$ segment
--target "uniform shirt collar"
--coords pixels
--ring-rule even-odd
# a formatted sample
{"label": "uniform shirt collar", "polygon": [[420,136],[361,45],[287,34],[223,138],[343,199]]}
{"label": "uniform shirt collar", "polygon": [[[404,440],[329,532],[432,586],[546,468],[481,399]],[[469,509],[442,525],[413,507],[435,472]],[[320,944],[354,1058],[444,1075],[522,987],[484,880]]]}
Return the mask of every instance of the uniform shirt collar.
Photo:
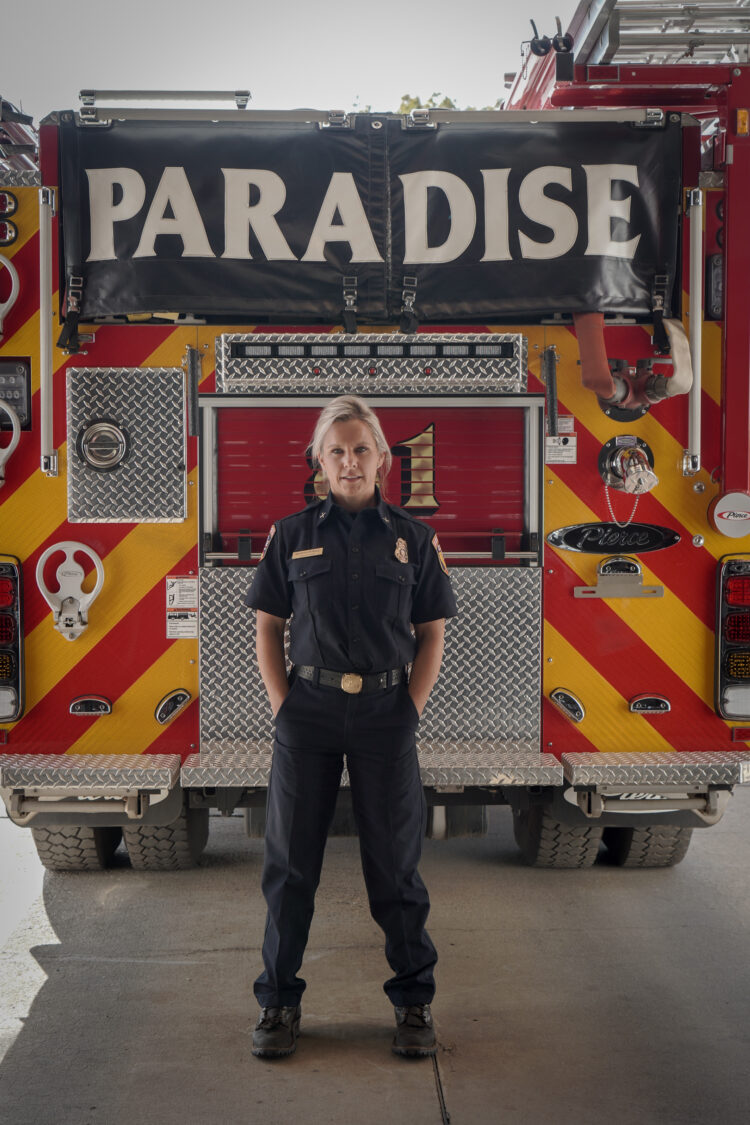
{"label": "uniform shirt collar", "polygon": [[[391,528],[391,517],[388,505],[383,499],[377,485],[375,491],[376,504],[374,508],[377,512],[380,518],[387,527]],[[334,505],[332,494],[330,490],[325,500],[320,503],[318,514],[318,520],[321,524],[326,522]]]}

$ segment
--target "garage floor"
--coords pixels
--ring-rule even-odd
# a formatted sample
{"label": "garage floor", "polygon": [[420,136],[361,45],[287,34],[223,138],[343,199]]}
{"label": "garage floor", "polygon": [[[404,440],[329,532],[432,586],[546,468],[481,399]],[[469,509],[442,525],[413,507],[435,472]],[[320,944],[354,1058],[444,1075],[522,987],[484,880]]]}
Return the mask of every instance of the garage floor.
{"label": "garage floor", "polygon": [[132,872],[123,852],[113,870],[97,875],[44,875],[27,833],[0,818],[0,1056],[0,1122],[10,1125],[288,1125],[441,1125],[544,1125],[680,1125],[747,1122],[750,1088],[750,791],[740,790],[719,827],[695,833],[687,858],[677,868],[660,871],[627,871],[600,863],[589,871],[535,871],[520,864],[506,809],[493,810],[487,838],[426,843],[422,871],[433,901],[430,930],[440,955],[435,1013],[441,1047],[436,1064],[391,1056],[392,1014],[381,987],[387,973],[379,931],[369,917],[354,838],[330,840],[307,959],[302,1035],[295,1056],[270,1063],[252,1058],[249,1045],[256,1012],[250,984],[257,970],[265,914],[259,889],[262,842],[245,838],[242,818],[212,818],[208,851],[196,871],[158,875]]}

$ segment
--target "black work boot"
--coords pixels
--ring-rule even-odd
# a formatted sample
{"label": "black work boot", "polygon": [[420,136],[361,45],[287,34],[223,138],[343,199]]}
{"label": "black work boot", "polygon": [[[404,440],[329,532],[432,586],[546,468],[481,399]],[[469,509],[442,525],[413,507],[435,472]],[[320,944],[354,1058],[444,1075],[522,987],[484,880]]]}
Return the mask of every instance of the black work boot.
{"label": "black work boot", "polygon": [[429,1004],[395,1007],[397,1030],[392,1045],[393,1053],[404,1056],[415,1057],[426,1057],[434,1055],[437,1050],[436,1036]]}
{"label": "black work boot", "polygon": [[294,1007],[263,1007],[253,1034],[252,1054],[259,1057],[282,1057],[292,1054],[296,1048],[296,1039],[299,1032],[301,1013],[301,1006]]}

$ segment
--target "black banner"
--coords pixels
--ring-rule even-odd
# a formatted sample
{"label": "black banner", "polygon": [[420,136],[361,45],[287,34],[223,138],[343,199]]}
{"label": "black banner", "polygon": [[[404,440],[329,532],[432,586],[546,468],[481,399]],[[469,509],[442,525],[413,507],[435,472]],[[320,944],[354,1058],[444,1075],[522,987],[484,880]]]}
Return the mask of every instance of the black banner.
{"label": "black banner", "polygon": [[360,323],[388,322],[400,314],[406,286],[420,321],[504,321],[593,310],[649,318],[656,278],[668,302],[675,280],[680,207],[681,130],[678,123],[652,129],[617,123],[504,123],[499,112],[497,125],[445,124],[434,129],[404,128],[400,119],[358,116],[352,128],[322,128],[312,124],[114,122],[107,127],[67,124],[60,127],[62,226],[66,277],[83,279],[80,319],[161,312],[276,323],[339,322],[353,277]]}

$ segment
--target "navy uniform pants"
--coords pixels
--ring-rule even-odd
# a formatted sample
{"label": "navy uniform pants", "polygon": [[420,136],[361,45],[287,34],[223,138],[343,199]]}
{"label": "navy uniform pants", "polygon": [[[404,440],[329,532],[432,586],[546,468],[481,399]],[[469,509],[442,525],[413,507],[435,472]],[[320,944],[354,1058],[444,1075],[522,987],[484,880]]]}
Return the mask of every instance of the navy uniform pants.
{"label": "navy uniform pants", "polygon": [[343,764],[346,755],[363,870],[372,916],[385,933],[385,953],[394,975],[383,986],[394,1006],[430,1003],[434,993],[433,969],[438,956],[425,928],[429,907],[428,894],[417,870],[425,828],[426,805],[419,773],[414,735],[419,717],[404,685],[355,696],[296,678],[277,715],[273,760],[269,784],[262,887],[268,910],[263,949],[264,971],[255,983],[255,994],[261,1006],[293,1006],[298,1004],[306,983],[298,975],[309,933],[326,840],[334,812]]}

